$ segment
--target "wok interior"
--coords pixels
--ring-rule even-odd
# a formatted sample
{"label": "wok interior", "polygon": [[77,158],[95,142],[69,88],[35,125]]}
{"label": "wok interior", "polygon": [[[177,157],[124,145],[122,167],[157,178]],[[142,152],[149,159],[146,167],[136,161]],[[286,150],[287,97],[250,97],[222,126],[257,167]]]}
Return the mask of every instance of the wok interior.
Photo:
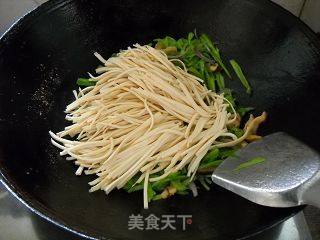
{"label": "wok interior", "polygon": [[[77,168],[58,155],[58,150],[50,145],[48,131],[61,129],[66,125],[63,112],[67,103],[71,102],[76,79],[91,71],[99,64],[92,53],[96,50],[106,57],[135,43],[148,44],[152,39],[168,35],[180,37],[195,29],[200,33],[206,33],[216,40],[224,55],[241,63],[253,87],[253,96],[246,95],[239,82],[231,81],[229,86],[237,92],[237,99],[245,106],[254,106],[256,113],[266,110],[270,117],[260,133],[265,134],[281,130],[293,135],[320,150],[320,143],[317,139],[320,117],[316,96],[320,89],[320,53],[309,30],[282,10],[261,1],[215,1],[206,0],[199,4],[189,1],[171,1],[169,5],[159,1],[88,1],[49,2],[27,17],[2,39],[0,49],[0,164],[2,173],[13,189],[24,196],[27,202],[55,220],[85,234],[97,237],[102,236],[131,239],[173,237],[177,239],[221,239],[241,237],[265,228],[297,212],[300,208],[276,209],[258,206],[215,186],[208,192],[201,192],[197,198],[177,196],[171,199],[150,203],[150,210],[143,210],[140,193],[128,194],[123,191],[112,192],[108,197],[102,192],[88,194],[88,181],[93,178],[86,176],[77,177],[73,174]],[[193,223],[184,231],[160,231],[155,235],[153,231],[128,231],[128,219],[130,214],[140,214],[147,216],[152,213],[158,216],[165,214],[193,214]]]}

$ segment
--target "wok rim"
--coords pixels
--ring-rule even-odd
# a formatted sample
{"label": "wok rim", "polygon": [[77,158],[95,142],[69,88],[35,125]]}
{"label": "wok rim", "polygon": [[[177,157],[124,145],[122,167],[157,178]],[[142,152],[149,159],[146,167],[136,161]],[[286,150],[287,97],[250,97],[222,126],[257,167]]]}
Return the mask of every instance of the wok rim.
{"label": "wok rim", "polygon": [[[65,230],[77,236],[87,239],[98,240],[100,239],[117,240],[121,239],[107,236],[100,236],[96,231],[83,229],[79,226],[73,226],[68,224],[61,218],[51,211],[44,205],[39,202],[36,198],[29,196],[27,192],[23,191],[19,186],[0,165],[0,181],[10,193],[26,207],[41,218],[53,224],[61,229]],[[10,42],[20,32],[20,28],[26,27],[30,21],[38,18],[43,15],[62,7],[76,0],[50,0],[31,10],[21,17],[16,20],[0,37],[0,57],[2,57],[2,53],[6,46],[6,42]],[[315,32],[305,23],[293,14],[285,9],[281,6],[271,1],[261,0],[268,4],[274,8],[279,12],[294,20],[296,25],[301,31],[310,41],[316,48],[320,49],[320,41]],[[295,207],[292,213],[281,219],[247,233],[246,235],[236,239],[247,239],[255,236],[280,224],[292,217],[304,209],[305,205]],[[248,2],[256,2],[252,0],[245,0]]]}

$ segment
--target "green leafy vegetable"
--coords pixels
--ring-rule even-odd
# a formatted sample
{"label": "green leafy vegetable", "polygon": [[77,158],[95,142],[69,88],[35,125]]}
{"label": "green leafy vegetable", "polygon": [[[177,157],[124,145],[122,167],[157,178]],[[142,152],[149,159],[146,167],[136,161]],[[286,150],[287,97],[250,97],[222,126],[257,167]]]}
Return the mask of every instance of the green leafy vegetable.
{"label": "green leafy vegetable", "polygon": [[249,95],[251,92],[251,88],[249,84],[249,83],[244,75],[244,74],[241,68],[238,63],[234,60],[230,60],[230,64],[231,64],[234,70],[234,71],[240,80],[242,84],[246,89],[246,91]]}
{"label": "green leafy vegetable", "polygon": [[93,86],[97,83],[94,81],[89,80],[91,79],[79,78],[78,78],[77,81],[77,85],[80,86],[86,87],[91,86]]}
{"label": "green leafy vegetable", "polygon": [[262,157],[257,157],[253,158],[243,163],[236,167],[233,171],[238,171],[245,168],[251,167],[251,166],[265,162],[266,159]]}

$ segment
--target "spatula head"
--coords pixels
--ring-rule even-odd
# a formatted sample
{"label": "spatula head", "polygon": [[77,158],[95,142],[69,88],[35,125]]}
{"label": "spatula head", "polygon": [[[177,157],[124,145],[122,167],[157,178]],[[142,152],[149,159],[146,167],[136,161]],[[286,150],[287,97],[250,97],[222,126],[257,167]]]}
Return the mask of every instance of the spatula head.
{"label": "spatula head", "polygon": [[310,180],[319,172],[320,166],[320,159],[318,153],[306,145],[294,138],[284,133],[279,132],[267,136],[256,142],[250,144],[244,148],[239,150],[234,156],[227,159],[216,169],[212,176],[213,182],[249,200],[262,205],[276,207],[289,207],[304,204],[303,199],[303,193],[309,185]]}

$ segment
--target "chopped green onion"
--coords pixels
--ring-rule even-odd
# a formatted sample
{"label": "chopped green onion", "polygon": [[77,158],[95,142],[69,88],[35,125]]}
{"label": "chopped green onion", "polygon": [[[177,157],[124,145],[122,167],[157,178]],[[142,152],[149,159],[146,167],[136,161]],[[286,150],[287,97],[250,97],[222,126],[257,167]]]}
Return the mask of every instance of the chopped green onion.
{"label": "chopped green onion", "polygon": [[210,162],[206,163],[205,163],[199,166],[199,169],[206,169],[218,167],[223,161],[224,160],[217,160],[215,161]]}
{"label": "chopped green onion", "polygon": [[187,183],[183,183],[179,181],[171,181],[171,186],[177,189],[177,191],[184,191],[188,189],[188,185]]}
{"label": "chopped green onion", "polygon": [[78,78],[76,84],[77,82],[77,85],[85,87],[93,86],[96,85],[96,82],[89,79],[82,78]]}
{"label": "chopped green onion", "polygon": [[187,195],[190,193],[187,191],[177,191],[176,193],[179,195]]}
{"label": "chopped green onion", "polygon": [[251,166],[265,162],[266,159],[262,157],[257,157],[253,158],[243,163],[236,167],[233,171],[238,171],[245,168],[251,167]]}
{"label": "chopped green onion", "polygon": [[124,190],[129,191],[133,186],[135,182],[134,177],[132,178],[127,182],[123,188]]}
{"label": "chopped green onion", "polygon": [[220,152],[218,148],[213,148],[211,151],[206,154],[202,161],[206,162],[207,161],[213,161],[217,159],[219,155]]}
{"label": "chopped green onion", "polygon": [[199,68],[200,70],[201,78],[204,79],[205,77],[205,64],[204,59],[203,61],[202,59],[198,61]]}
{"label": "chopped green onion", "polygon": [[201,42],[206,45],[209,49],[215,49],[215,47],[210,39],[206,34],[202,34],[200,37]]}
{"label": "chopped green onion", "polygon": [[163,199],[161,194],[156,194],[158,195],[154,195],[152,199],[152,201],[154,201]]}
{"label": "chopped green onion", "polygon": [[162,179],[153,183],[152,184],[152,188],[157,191],[161,191],[165,189],[170,183],[170,180],[169,180],[165,178],[166,179]]}
{"label": "chopped green onion", "polygon": [[232,105],[234,107],[236,106],[235,99],[233,95],[231,90],[227,88],[223,90],[224,96]]}
{"label": "chopped green onion", "polygon": [[215,91],[215,81],[214,77],[210,76],[207,77],[207,83],[209,91],[210,90]]}
{"label": "chopped green onion", "polygon": [[224,159],[228,158],[229,157],[236,157],[235,154],[235,153],[237,150],[238,149],[230,148],[221,148],[220,151],[219,158]]}
{"label": "chopped green onion", "polygon": [[191,31],[188,35],[188,43],[191,44],[191,41],[194,37],[194,33],[192,32]]}
{"label": "chopped green onion", "polygon": [[150,202],[156,194],[156,193],[152,188],[150,184],[149,184],[147,189],[148,201]]}
{"label": "chopped green onion", "polygon": [[153,40],[157,42],[157,46],[162,49],[163,48],[165,48],[169,46],[175,46],[176,44],[176,40],[171,37],[168,36],[163,39],[154,39],[156,40]]}
{"label": "chopped green onion", "polygon": [[198,179],[200,180],[199,181],[204,188],[208,191],[210,190],[210,188],[204,180],[204,178],[202,177]]}
{"label": "chopped green onion", "polygon": [[[157,49],[168,49],[168,46],[177,50],[177,52],[173,54],[168,54],[168,58],[171,59],[178,58],[184,63],[189,73],[203,79],[209,89],[215,91],[221,91],[225,89],[225,74],[231,79],[231,75],[227,67],[223,61],[219,50],[206,34],[202,34],[198,39],[196,33],[190,32],[186,38],[181,38],[177,40],[168,36],[162,39],[155,39]],[[233,60],[230,62],[234,69],[236,66],[236,73],[245,87],[247,92],[251,92],[250,86],[246,80],[239,65]],[[178,60],[173,64],[179,65]],[[211,67],[217,65],[217,67]]]}
{"label": "chopped green onion", "polygon": [[211,184],[212,184],[212,182],[211,175],[208,176],[207,175],[204,179],[206,183]]}
{"label": "chopped green onion", "polygon": [[217,73],[216,75],[216,79],[219,90],[222,91],[224,88],[225,90],[225,83],[223,75],[221,73]]}
{"label": "chopped green onion", "polygon": [[238,63],[234,60],[230,60],[230,64],[231,64],[234,70],[234,71],[240,80],[242,84],[246,89],[246,91],[249,95],[251,92],[251,88],[249,83],[244,75],[244,74],[242,70]]}
{"label": "chopped green onion", "polygon": [[171,181],[175,181],[178,180],[182,181],[187,179],[188,178],[185,174],[180,171],[181,172],[172,173],[168,176],[167,177],[156,182],[151,183],[152,188],[156,191],[160,191],[164,190],[167,186],[169,186]]}
{"label": "chopped green onion", "polygon": [[189,72],[200,78],[202,77],[202,74],[194,67],[189,67],[188,70]]}
{"label": "chopped green onion", "polygon": [[230,73],[224,64],[221,58],[220,52],[218,48],[217,49],[207,35],[203,34],[200,36],[200,40],[204,45],[214,59],[220,66],[225,72],[230,79],[231,77]]}
{"label": "chopped green onion", "polygon": [[130,193],[141,190],[144,188],[144,182],[140,183],[130,188],[127,192]]}

